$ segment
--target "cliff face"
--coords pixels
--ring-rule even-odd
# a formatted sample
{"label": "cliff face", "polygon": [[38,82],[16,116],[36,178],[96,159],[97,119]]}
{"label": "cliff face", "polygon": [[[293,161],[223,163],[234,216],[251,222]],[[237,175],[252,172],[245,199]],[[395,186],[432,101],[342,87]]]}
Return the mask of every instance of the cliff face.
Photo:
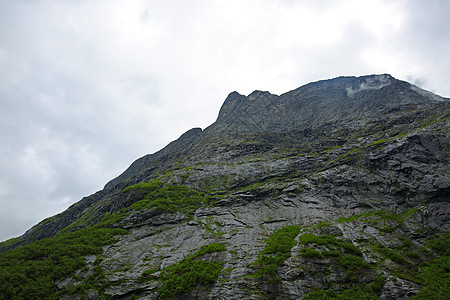
{"label": "cliff face", "polygon": [[[266,298],[297,299],[314,299],[324,297],[401,299],[413,296],[448,295],[448,270],[441,263],[448,260],[448,254],[450,222],[449,123],[450,101],[387,75],[373,75],[361,77],[344,77],[312,83],[278,96],[258,90],[245,97],[233,91],[226,99],[215,123],[204,130],[192,129],[158,152],[138,159],[122,174],[108,183],[102,191],[83,199],[64,212],[33,227],[23,237],[0,244],[5,256],[42,242],[49,249],[77,236],[88,235],[102,248],[78,253],[84,263],[51,277],[52,283],[46,293],[67,299],[107,297],[123,298],[262,299]],[[115,239],[98,241],[97,231],[118,234]],[[46,259],[50,254],[42,250],[39,259]],[[61,258],[51,258],[61,264]]]}

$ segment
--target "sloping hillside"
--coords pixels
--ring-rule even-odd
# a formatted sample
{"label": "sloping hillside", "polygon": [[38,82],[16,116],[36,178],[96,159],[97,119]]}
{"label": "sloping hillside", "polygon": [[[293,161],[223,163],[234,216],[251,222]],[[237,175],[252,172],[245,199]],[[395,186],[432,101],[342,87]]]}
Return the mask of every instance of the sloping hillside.
{"label": "sloping hillside", "polygon": [[226,99],[215,123],[205,129],[193,128],[158,152],[138,159],[122,174],[105,185],[105,189],[83,199],[60,214],[39,223],[22,236],[0,244],[0,299],[95,299],[99,298],[130,299],[400,299],[444,299],[449,293],[450,206],[449,127],[450,101],[385,74],[359,77],[342,77],[312,83],[278,96],[257,90],[246,97],[233,91]]}

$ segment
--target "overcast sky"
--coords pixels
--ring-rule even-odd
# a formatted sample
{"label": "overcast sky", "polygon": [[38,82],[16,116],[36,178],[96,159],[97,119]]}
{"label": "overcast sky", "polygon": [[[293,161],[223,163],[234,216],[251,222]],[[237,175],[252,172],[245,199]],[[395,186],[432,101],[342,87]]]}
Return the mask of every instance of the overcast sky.
{"label": "overcast sky", "polygon": [[450,97],[450,0],[402,1],[303,1],[285,0],[225,1],[65,0],[0,0],[0,240],[20,235],[33,225],[45,218],[60,212],[78,200],[103,188],[104,184],[124,171],[135,159],[158,150],[194,126],[204,128],[215,121],[222,103],[231,91],[247,95],[254,90],[266,90],[278,95],[310,82],[345,75],[359,75],[389,73],[398,79],[407,80],[442,96]]}

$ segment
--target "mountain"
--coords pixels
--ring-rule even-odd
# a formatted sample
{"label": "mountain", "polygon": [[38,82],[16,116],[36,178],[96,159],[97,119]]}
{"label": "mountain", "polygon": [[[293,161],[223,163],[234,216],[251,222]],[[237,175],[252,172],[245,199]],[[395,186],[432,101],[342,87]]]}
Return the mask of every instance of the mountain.
{"label": "mountain", "polygon": [[450,100],[384,74],[358,77],[343,77],[311,83],[281,95],[275,95],[265,91],[254,91],[248,97],[232,91],[226,98],[215,122],[205,129],[191,129],[159,151],[137,159],[121,175],[107,183],[103,190],[82,199],[62,213],[41,222],[27,231],[23,236],[0,243],[0,299],[344,299],[445,299],[449,294],[450,205],[449,130]]}

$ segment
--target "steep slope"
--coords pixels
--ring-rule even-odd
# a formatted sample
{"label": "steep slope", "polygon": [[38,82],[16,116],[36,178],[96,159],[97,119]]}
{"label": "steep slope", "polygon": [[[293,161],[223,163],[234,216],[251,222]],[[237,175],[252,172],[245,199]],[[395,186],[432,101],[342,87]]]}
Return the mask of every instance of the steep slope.
{"label": "steep slope", "polygon": [[[312,299],[323,297],[399,299],[412,296],[435,297],[449,294],[448,256],[450,221],[449,123],[450,101],[385,74],[359,77],[342,77],[312,83],[278,96],[257,90],[246,97],[233,91],[226,99],[215,122],[204,130],[197,128],[190,130],[158,152],[138,159],[122,174],[105,185],[103,190],[83,199],[62,213],[40,223],[18,238],[0,244],[0,264],[4,298],[28,298],[32,295],[49,298],[124,298],[261,299],[265,298]],[[47,277],[22,278],[21,267],[27,275],[47,271]],[[48,285],[40,295],[35,289],[36,283]]]}

